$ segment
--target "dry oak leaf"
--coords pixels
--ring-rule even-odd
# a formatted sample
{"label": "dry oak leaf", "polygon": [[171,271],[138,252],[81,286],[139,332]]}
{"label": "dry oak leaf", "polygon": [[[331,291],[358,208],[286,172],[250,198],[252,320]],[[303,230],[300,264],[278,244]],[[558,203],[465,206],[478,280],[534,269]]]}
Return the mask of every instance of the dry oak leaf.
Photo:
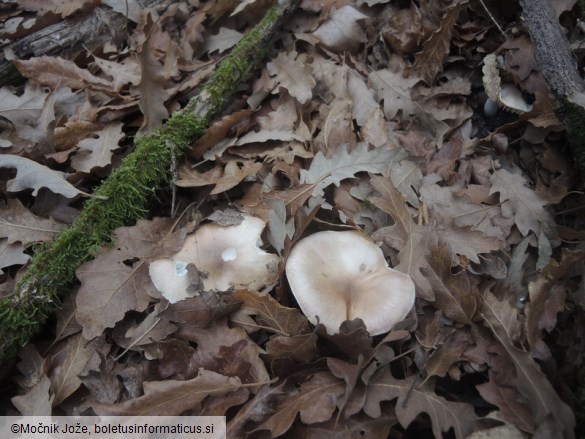
{"label": "dry oak leaf", "polygon": [[473,407],[468,404],[450,401],[436,394],[434,390],[427,384],[421,386],[416,383],[417,376],[413,375],[403,380],[393,378],[388,367],[378,376],[368,382],[364,412],[375,419],[381,415],[380,403],[398,398],[395,407],[397,417],[403,428],[407,428],[416,417],[423,413],[427,413],[431,420],[434,437],[438,438],[442,437],[442,432],[446,432],[452,428],[456,438],[465,438],[476,429],[476,423],[479,419],[475,413]]}
{"label": "dry oak leaf", "polygon": [[275,77],[279,85],[287,89],[290,95],[297,99],[302,105],[312,98],[312,91],[316,83],[310,72],[310,65],[307,61],[307,54],[299,54],[295,51],[287,52],[281,51],[278,56],[268,63],[266,67],[270,75]]}
{"label": "dry oak leaf", "polygon": [[4,273],[2,269],[14,265],[22,265],[28,262],[31,257],[24,252],[25,249],[23,245],[19,243],[15,243],[9,244],[5,238],[0,241],[0,273]]}
{"label": "dry oak leaf", "polygon": [[89,173],[93,168],[103,168],[111,164],[112,151],[119,148],[119,142],[124,136],[122,129],[123,124],[119,122],[108,123],[104,128],[95,133],[96,138],[87,138],[78,143],[78,151],[73,157],[71,161],[71,166],[78,171]]}
{"label": "dry oak leaf", "polygon": [[516,373],[517,386],[519,391],[530,403],[534,418],[538,423],[547,420],[553,423],[555,431],[562,431],[565,438],[573,439],[576,424],[574,412],[558,395],[552,384],[529,353],[516,348],[508,335],[509,331],[499,313],[486,313],[484,318],[486,323],[491,329],[512,360]]}
{"label": "dry oak leaf", "polygon": [[19,7],[28,11],[32,11],[37,12],[40,16],[49,13],[60,15],[65,18],[78,10],[95,4],[95,0],[44,0],[40,1],[36,0],[18,0],[17,4]]}
{"label": "dry oak leaf", "polygon": [[298,414],[302,423],[309,424],[324,422],[330,419],[337,407],[338,400],[341,398],[345,391],[345,383],[338,379],[328,372],[317,372],[307,382],[303,383],[298,391],[289,393],[286,399],[283,400],[280,405],[275,408],[275,413],[268,419],[256,428],[254,431],[265,430],[270,430],[272,437],[277,437],[285,433],[290,429]]}
{"label": "dry oak leaf", "polygon": [[[236,290],[233,294],[234,298],[243,302],[242,307],[237,311],[231,315],[231,321],[238,324],[251,331],[263,329],[285,336],[291,336],[303,334],[309,332],[309,325],[306,317],[302,315],[298,309],[284,307],[268,294],[263,294],[248,290]],[[255,320],[249,317],[254,316]]]}
{"label": "dry oak leaf", "polygon": [[212,326],[205,328],[194,328],[187,331],[184,325],[180,336],[188,337],[189,341],[197,342],[197,349],[189,361],[187,376],[193,376],[195,372],[201,368],[230,376],[237,376],[243,383],[256,382],[268,382],[270,378],[264,364],[259,356],[260,349],[258,345],[249,341],[246,332],[240,328],[228,328],[226,318],[214,322]]}
{"label": "dry oak leaf", "polygon": [[316,343],[319,337],[314,333],[310,333],[291,336],[280,336],[278,335],[272,336],[266,344],[266,358],[271,362],[278,359],[285,359],[288,361],[292,360],[296,363],[311,363],[319,358],[319,354]]}
{"label": "dry oak leaf", "polygon": [[326,21],[316,30],[313,33],[324,45],[333,50],[338,51],[353,51],[358,48],[359,44],[366,41],[366,36],[364,31],[357,22],[369,17],[350,5],[347,5],[335,10],[331,15],[330,18]]}
{"label": "dry oak leaf", "polygon": [[144,8],[141,3],[137,0],[125,0],[123,3],[118,0],[101,0],[101,4],[109,6],[114,11],[122,15],[135,23],[138,23],[142,12]]}
{"label": "dry oak leaf", "polygon": [[94,399],[101,403],[115,403],[119,398],[123,387],[122,383],[119,379],[118,374],[125,368],[122,364],[115,362],[113,358],[102,356],[99,370],[91,370],[80,377],[84,385],[89,391]]}
{"label": "dry oak leaf", "polygon": [[325,188],[332,184],[338,186],[343,179],[352,178],[359,172],[367,172],[375,174],[384,174],[391,169],[394,163],[406,158],[406,152],[400,148],[390,149],[383,147],[369,150],[367,142],[359,142],[350,152],[346,145],[340,145],[335,151],[331,157],[326,157],[322,152],[318,152],[313,159],[308,170],[301,170],[300,183],[312,185],[312,196],[323,195]]}
{"label": "dry oak leaf", "polygon": [[145,310],[150,301],[149,291],[156,297],[157,293],[148,273],[148,263],[155,245],[165,237],[172,222],[170,219],[156,218],[151,221],[141,220],[135,226],[118,228],[113,233],[113,245],[101,248],[92,260],[85,263],[76,272],[81,284],[77,297],[77,312],[76,319],[83,328],[83,334],[86,339],[91,339],[100,335],[107,327],[112,327],[124,317],[125,313],[132,310],[141,312]]}
{"label": "dry oak leaf", "polygon": [[218,34],[212,35],[208,38],[204,46],[204,51],[208,51],[210,54],[216,51],[220,54],[229,49],[239,42],[243,35],[239,32],[222,26],[219,30]]}
{"label": "dry oak leaf", "polygon": [[481,311],[484,321],[488,327],[496,327],[500,333],[501,337],[505,337],[511,344],[516,343],[519,339],[522,333],[522,323],[519,318],[518,309],[511,305],[508,300],[498,300],[494,294],[490,291],[483,292],[483,301]]}
{"label": "dry oak leaf", "polygon": [[534,433],[535,425],[534,415],[528,401],[525,402],[519,397],[517,388],[512,388],[498,384],[492,379],[482,384],[475,385],[483,399],[499,408],[498,418],[502,419],[515,425],[522,430],[529,433]]}
{"label": "dry oak leaf", "polygon": [[476,285],[470,279],[468,274],[465,270],[453,275],[451,271],[451,257],[444,245],[437,248],[433,248],[428,259],[431,269],[427,267],[421,267],[421,272],[428,280],[433,288],[435,295],[435,305],[440,309],[446,317],[459,323],[470,324],[476,313],[479,302],[479,296]]}
{"label": "dry oak leaf", "polygon": [[80,68],[72,61],[60,57],[42,56],[23,60],[15,60],[14,63],[16,67],[22,75],[39,83],[50,87],[54,89],[61,87],[69,87],[76,90],[81,89],[89,89],[111,95],[117,95],[112,86],[111,82],[95,76],[89,72],[89,70]]}
{"label": "dry oak leaf", "polygon": [[100,58],[94,55],[94,61],[102,71],[112,79],[112,89],[118,93],[127,84],[138,85],[140,82],[140,67],[138,63],[135,59],[129,57],[124,59],[119,62],[115,62]]}
{"label": "dry oak leaf", "polygon": [[49,379],[46,375],[42,375],[40,378],[38,383],[24,394],[16,396],[10,399],[12,403],[23,416],[51,416],[52,412],[52,403],[54,399],[54,396],[50,394],[50,389],[51,383]]}
{"label": "dry oak leaf", "polygon": [[168,303],[158,302],[151,313],[147,315],[145,319],[137,325],[129,328],[124,335],[126,339],[124,342],[127,346],[136,347],[165,340],[168,336],[176,331],[178,327],[160,314],[167,309]]}
{"label": "dry oak leaf", "polygon": [[21,96],[17,96],[10,91],[7,87],[0,88],[0,116],[4,117],[10,121],[17,129],[24,125],[35,125],[42,113],[48,93],[42,91],[39,87],[30,85],[27,81],[24,92]]}
{"label": "dry oak leaf", "polygon": [[421,268],[425,267],[432,270],[427,259],[430,245],[435,239],[432,230],[419,225],[414,222],[402,195],[393,185],[390,179],[378,176],[372,176],[371,181],[372,186],[379,192],[381,196],[369,197],[369,201],[377,207],[391,216],[395,220],[395,225],[379,229],[373,236],[375,240],[381,239],[392,248],[399,250],[398,258],[399,262],[395,269],[410,275],[416,286],[417,295],[429,301],[434,301],[435,297],[432,287],[428,280],[421,272]]}
{"label": "dry oak leaf", "polygon": [[6,238],[9,244],[19,242],[24,245],[36,242],[46,241],[52,238],[54,234],[64,229],[66,226],[51,219],[44,218],[34,215],[29,209],[25,208],[18,199],[9,199],[6,206],[0,210],[0,238]]}
{"label": "dry oak leaf", "polygon": [[402,119],[407,119],[413,114],[425,112],[411,97],[411,92],[415,84],[419,82],[420,78],[415,76],[409,77],[403,77],[402,73],[395,73],[388,69],[372,72],[369,76],[369,82],[376,94],[377,102],[384,101],[384,113],[387,120],[391,120],[397,117],[400,111]]}
{"label": "dry oak leaf", "polygon": [[227,437],[232,438],[246,437],[245,431],[246,425],[250,422],[259,422],[265,419],[274,412],[274,407],[281,401],[289,395],[285,389],[287,383],[284,382],[276,387],[271,387],[268,385],[262,385],[253,398],[249,401],[235,413],[233,418],[229,419],[227,427]]}
{"label": "dry oak leaf", "polygon": [[487,253],[503,249],[507,246],[505,240],[494,237],[486,236],[482,232],[467,227],[463,228],[442,228],[437,231],[440,240],[451,249],[452,253],[464,256],[473,262],[479,264],[481,261],[478,254]]}
{"label": "dry oak leaf", "polygon": [[466,351],[469,345],[473,344],[470,334],[464,330],[457,330],[448,337],[443,344],[440,345],[436,351],[434,351],[428,360],[425,368],[427,375],[425,381],[434,376],[444,377],[448,372],[451,366],[462,360],[463,353]]}
{"label": "dry oak leaf", "polygon": [[351,99],[352,109],[352,116],[357,122],[358,126],[363,127],[373,115],[377,111],[381,113],[380,107],[374,97],[374,93],[373,91],[360,76],[354,73],[349,73],[347,85],[349,95]]}
{"label": "dry oak leaf", "polygon": [[542,339],[541,330],[550,332],[555,328],[557,320],[557,314],[565,308],[566,292],[563,284],[559,280],[569,274],[574,266],[585,258],[585,251],[571,251],[564,249],[561,260],[558,262],[552,258],[539,276],[528,284],[528,289],[530,301],[526,306],[526,333],[532,356],[544,360],[552,354]]}
{"label": "dry oak leaf", "polygon": [[527,179],[521,174],[519,169],[515,169],[511,172],[504,169],[499,169],[494,172],[491,178],[492,187],[489,194],[499,192],[502,205],[502,210],[507,217],[514,217],[516,225],[524,237],[532,230],[537,236],[542,231],[548,234],[554,229],[554,221],[550,214],[543,207],[548,203],[532,189],[527,186]]}
{"label": "dry oak leaf", "polygon": [[60,194],[67,198],[72,198],[78,195],[90,195],[76,188],[65,180],[62,173],[55,171],[32,160],[18,156],[6,154],[0,156],[0,168],[14,168],[18,171],[16,177],[7,182],[7,192],[18,192],[27,189],[33,189],[32,195],[36,196],[41,188],[45,187],[57,194]]}
{"label": "dry oak leaf", "polygon": [[[100,337],[88,342],[87,340],[82,337],[81,333],[77,333],[66,340],[63,344],[55,346],[51,351],[51,355],[49,376],[51,381],[51,393],[54,395],[53,406],[57,406],[78,389],[82,383],[79,376],[82,372],[86,372],[90,370],[95,370],[99,367],[100,361],[99,353],[105,354],[109,347],[105,341],[105,337]],[[57,349],[57,353],[52,353]]]}
{"label": "dry oak leaf", "polygon": [[261,170],[263,165],[250,160],[231,160],[226,163],[224,167],[218,164],[215,168],[203,173],[199,173],[186,164],[180,167],[178,173],[178,178],[175,182],[176,185],[182,187],[196,187],[214,184],[215,186],[210,194],[212,195],[224,192],[236,186],[246,178],[254,175]]}
{"label": "dry oak leaf", "polygon": [[[186,381],[170,380],[143,383],[144,392],[142,396],[116,404],[101,404],[97,403],[92,405],[93,410],[100,416],[177,416],[186,411],[198,408],[203,400],[209,395],[222,396],[246,386],[241,384],[240,380],[235,377],[227,377],[201,368],[197,377]],[[253,383],[257,386],[262,383]]]}
{"label": "dry oak leaf", "polygon": [[148,36],[137,56],[141,71],[141,78],[138,87],[140,97],[138,105],[144,117],[143,122],[139,130],[139,134],[145,134],[157,128],[162,124],[163,120],[169,118],[169,113],[165,105],[166,100],[170,97],[170,93],[165,88],[169,81],[165,74],[163,65],[161,65],[154,54],[155,49],[151,46],[151,41],[156,32],[150,32],[155,30],[158,24],[152,24],[152,18],[149,13],[147,16],[147,24],[145,27],[145,31]]}
{"label": "dry oak leaf", "polygon": [[474,202],[466,195],[456,195],[453,188],[449,187],[442,187],[436,184],[424,183],[419,190],[421,197],[427,205],[430,212],[435,219],[447,229],[454,228],[464,228],[469,227],[487,237],[493,237],[503,241],[509,235],[511,226],[511,221],[502,217],[501,213],[501,209],[499,205],[487,205]]}
{"label": "dry oak leaf", "polygon": [[416,74],[425,79],[427,83],[431,84],[439,72],[443,70],[443,64],[449,52],[450,45],[453,30],[459,16],[461,5],[458,1],[454,6],[448,9],[443,17],[439,28],[431,34],[431,35],[422,45],[422,51],[416,54],[415,61],[412,69]]}

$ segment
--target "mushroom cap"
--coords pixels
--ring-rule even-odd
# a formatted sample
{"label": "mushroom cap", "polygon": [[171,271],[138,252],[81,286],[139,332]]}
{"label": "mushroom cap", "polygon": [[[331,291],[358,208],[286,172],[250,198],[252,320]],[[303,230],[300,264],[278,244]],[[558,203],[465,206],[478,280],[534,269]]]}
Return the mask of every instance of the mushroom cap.
{"label": "mushroom cap", "polygon": [[170,259],[161,259],[152,262],[149,266],[149,274],[154,285],[170,303],[175,303],[193,295],[186,292],[189,285],[189,277],[186,268],[187,264],[181,261],[177,261]]}
{"label": "mushroom cap", "polygon": [[203,277],[203,289],[225,291],[232,287],[241,287],[257,290],[276,281],[278,274],[277,266],[280,258],[276,255],[265,252],[259,246],[261,242],[261,234],[266,224],[263,220],[245,214],[241,224],[230,226],[222,226],[212,223],[203,225],[193,234],[187,237],[181,250],[170,260],[160,260],[150,263],[149,272],[156,288],[172,303],[194,296],[186,291],[189,284],[189,278],[180,268],[191,263],[201,272],[205,272],[207,277]]}
{"label": "mushroom cap", "polygon": [[286,272],[290,287],[302,311],[313,324],[322,323],[329,334],[337,333],[343,321],[361,318],[371,335],[377,335],[388,331],[397,323],[403,320],[413,307],[415,296],[415,287],[411,277],[389,267],[380,248],[356,231],[325,231],[316,233],[298,242],[291,251],[286,264]]}

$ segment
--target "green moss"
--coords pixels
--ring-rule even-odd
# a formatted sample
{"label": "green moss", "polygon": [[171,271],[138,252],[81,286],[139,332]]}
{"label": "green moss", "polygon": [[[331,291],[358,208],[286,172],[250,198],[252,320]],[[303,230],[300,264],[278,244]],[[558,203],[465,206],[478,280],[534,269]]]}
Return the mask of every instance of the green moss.
{"label": "green moss", "polygon": [[148,212],[148,204],[153,194],[170,184],[171,144],[181,156],[195,139],[202,135],[210,120],[219,113],[240,83],[248,78],[258,62],[265,55],[267,44],[282,15],[280,8],[276,6],[267,12],[261,22],[245,36],[219,66],[217,70],[198,96],[192,99],[184,109],[175,113],[161,128],[146,136],[136,139],[134,151],[125,158],[121,166],[113,171],[94,193],[103,199],[95,197],[86,201],[80,214],[70,228],[57,235],[55,239],[38,248],[24,276],[11,295],[0,301],[0,366],[9,363],[24,344],[39,331],[45,321],[59,306],[62,295],[68,291],[75,280],[75,272],[78,266],[89,259],[101,246],[109,242],[112,231],[119,227],[133,223]]}
{"label": "green moss", "polygon": [[80,214],[71,227],[61,233],[52,241],[43,246],[36,252],[31,264],[12,296],[0,302],[0,319],[3,328],[10,328],[10,331],[1,330],[0,346],[3,352],[11,356],[37,332],[40,326],[59,306],[59,299],[75,279],[75,271],[80,264],[89,259],[97,249],[110,241],[111,232],[116,228],[132,223],[145,215],[152,193],[168,184],[171,154],[166,142],[172,142],[184,151],[194,139],[202,134],[205,126],[201,119],[194,116],[179,115],[172,118],[167,125],[148,136],[137,139],[135,149],[94,193],[108,199],[92,198],[86,201]]}

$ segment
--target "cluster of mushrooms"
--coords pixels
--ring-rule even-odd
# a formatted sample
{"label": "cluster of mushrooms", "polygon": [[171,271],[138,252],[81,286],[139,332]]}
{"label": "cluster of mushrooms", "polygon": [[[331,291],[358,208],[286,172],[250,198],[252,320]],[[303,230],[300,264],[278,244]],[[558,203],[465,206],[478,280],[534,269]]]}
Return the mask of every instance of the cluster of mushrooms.
{"label": "cluster of mushrooms", "polygon": [[[313,234],[299,241],[292,249],[287,259],[285,269],[290,288],[304,314],[315,325],[322,323],[329,334],[338,333],[342,321],[361,318],[370,334],[375,335],[387,332],[397,323],[405,319],[413,306],[415,297],[415,288],[410,276],[389,267],[380,248],[357,231],[325,231]],[[181,250],[171,258],[153,261],[149,267],[150,276],[154,285],[169,302],[173,303],[192,297],[197,289],[223,291],[233,288],[246,288],[257,291],[274,284],[278,278],[278,265],[280,258],[261,249],[261,235],[266,223],[261,219],[244,214],[244,218],[239,225],[225,226],[211,223],[203,225],[193,234],[187,237]],[[189,275],[191,265],[201,274],[198,287],[193,289],[193,276]]]}

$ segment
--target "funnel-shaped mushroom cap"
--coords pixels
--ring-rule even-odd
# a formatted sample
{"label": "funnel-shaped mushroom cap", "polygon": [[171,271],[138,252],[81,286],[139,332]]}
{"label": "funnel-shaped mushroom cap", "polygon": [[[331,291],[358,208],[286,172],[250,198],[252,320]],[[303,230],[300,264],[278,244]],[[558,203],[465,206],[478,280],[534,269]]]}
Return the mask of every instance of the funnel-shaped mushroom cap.
{"label": "funnel-shaped mushroom cap", "polygon": [[149,272],[156,287],[171,303],[193,296],[187,290],[189,282],[185,267],[189,264],[194,264],[198,271],[206,274],[203,279],[203,290],[226,290],[232,287],[243,287],[253,289],[258,289],[277,281],[279,256],[265,252],[258,246],[261,242],[261,234],[266,222],[258,218],[246,215],[243,221],[238,225],[224,227],[216,224],[204,224],[194,234],[187,237],[181,250],[170,260],[158,260],[150,264]]}
{"label": "funnel-shaped mushroom cap", "polygon": [[286,264],[286,273],[292,291],[302,311],[313,324],[322,323],[329,334],[337,333],[342,322],[359,318],[363,320],[370,334],[375,335],[389,331],[394,325],[405,318],[413,306],[415,297],[415,286],[410,276],[388,267],[381,249],[357,232],[352,231],[342,232],[325,231],[314,234],[302,240],[293,247]]}

